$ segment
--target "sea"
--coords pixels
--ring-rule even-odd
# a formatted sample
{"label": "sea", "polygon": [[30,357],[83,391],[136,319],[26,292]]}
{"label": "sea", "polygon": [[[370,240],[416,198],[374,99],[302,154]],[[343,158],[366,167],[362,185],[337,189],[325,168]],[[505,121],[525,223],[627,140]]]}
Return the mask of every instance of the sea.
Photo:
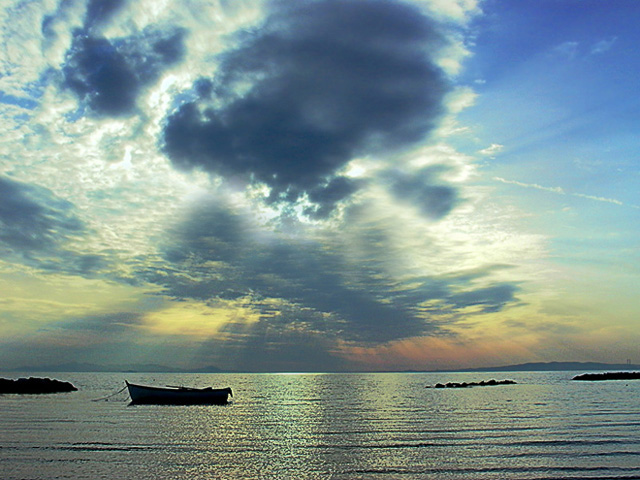
{"label": "sea", "polygon": [[[102,479],[466,479],[640,479],[640,381],[572,382],[573,372],[251,374],[69,373],[21,373],[0,374],[4,379],[25,376],[49,377],[74,383],[78,392],[44,395],[0,395],[0,478],[7,480]],[[234,395],[228,405],[194,406],[130,405],[124,379],[142,384],[231,387]],[[454,389],[426,388],[437,383],[476,381],[513,379],[517,384]]]}

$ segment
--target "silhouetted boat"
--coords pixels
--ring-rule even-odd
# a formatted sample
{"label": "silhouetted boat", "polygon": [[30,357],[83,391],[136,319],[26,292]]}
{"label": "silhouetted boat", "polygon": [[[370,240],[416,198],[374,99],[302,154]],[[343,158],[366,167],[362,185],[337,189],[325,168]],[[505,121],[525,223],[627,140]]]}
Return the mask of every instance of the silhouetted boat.
{"label": "silhouetted boat", "polygon": [[205,404],[224,404],[228,403],[228,397],[233,395],[230,387],[215,389],[211,387],[202,388],[178,387],[171,386],[163,387],[144,386],[130,383],[125,380],[131,400],[133,404],[153,404],[176,405]]}

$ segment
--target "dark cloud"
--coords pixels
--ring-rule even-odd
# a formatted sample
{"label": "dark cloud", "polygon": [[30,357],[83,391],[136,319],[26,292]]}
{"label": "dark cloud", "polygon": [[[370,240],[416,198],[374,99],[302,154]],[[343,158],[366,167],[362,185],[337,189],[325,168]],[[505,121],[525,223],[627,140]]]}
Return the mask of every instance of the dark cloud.
{"label": "dark cloud", "polygon": [[58,330],[83,331],[92,331],[105,334],[129,333],[131,329],[139,326],[143,323],[144,315],[140,313],[132,312],[115,312],[106,314],[90,315],[79,318],[70,319],[66,321],[50,326],[49,330],[53,331]]}
{"label": "dark cloud", "polygon": [[[260,321],[249,325],[233,324],[223,336],[227,341],[248,345],[278,342],[276,333],[303,332],[311,338],[321,336],[335,348],[339,341],[374,344],[410,337],[439,334],[441,328],[440,321],[431,320],[430,315],[444,316],[455,322],[463,315],[473,315],[467,307],[479,306],[477,313],[498,311],[516,302],[517,286],[511,283],[487,284],[486,280],[499,266],[454,275],[413,277],[401,281],[388,274],[385,265],[378,263],[389,256],[390,246],[383,227],[368,226],[360,242],[370,248],[363,258],[355,259],[347,254],[340,238],[311,241],[298,241],[289,237],[267,234],[258,230],[239,213],[235,213],[221,204],[203,203],[170,235],[164,257],[167,265],[140,273],[146,280],[164,286],[163,294],[171,296],[176,300],[195,299],[206,302],[231,299],[256,309],[260,314]],[[264,331],[270,331],[274,337],[265,336]],[[331,357],[333,353],[327,349],[326,354]]]}
{"label": "dark cloud", "polygon": [[[35,367],[47,370],[49,366],[57,368],[62,365],[78,366],[82,369],[87,362],[119,368],[130,368],[139,360],[149,354],[149,346],[141,344],[139,340],[143,334],[139,327],[145,322],[142,314],[134,312],[119,312],[71,318],[57,322],[51,321],[40,326],[37,331],[20,339],[0,338],[0,361],[5,365],[12,365],[20,367]],[[161,358],[176,358],[179,353],[166,342],[162,348]]]}
{"label": "dark cloud", "polygon": [[89,0],[85,18],[85,28],[89,29],[93,27],[107,22],[126,4],[126,0]]}
{"label": "dark cloud", "polygon": [[335,204],[337,192],[347,196],[355,185],[345,188],[345,180],[332,181],[336,172],[354,156],[406,147],[424,138],[441,112],[443,96],[450,88],[441,71],[430,57],[444,42],[437,25],[413,6],[396,0],[346,1],[321,0],[294,2],[272,2],[271,14],[262,26],[242,37],[237,47],[225,53],[210,84],[200,82],[197,87],[202,99],[184,104],[168,118],[164,133],[165,150],[176,167],[187,169],[197,167],[226,176],[240,176],[249,181],[264,182],[272,188],[271,201],[295,201],[307,192],[320,206],[317,215],[322,216]]}
{"label": "dark cloud", "polygon": [[421,213],[428,217],[437,219],[446,216],[460,201],[457,189],[441,180],[439,175],[446,169],[442,166],[425,168],[417,173],[408,174],[398,171],[389,171],[385,176],[391,191],[396,198],[409,203],[418,208]]}
{"label": "dark cloud", "polygon": [[[117,13],[121,11],[126,4],[128,0],[88,0],[83,25],[84,26],[75,33],[82,32],[88,34],[100,36],[97,31],[103,25],[107,25]],[[70,11],[76,7],[79,2],[78,0],[60,0],[54,13],[44,16],[41,25],[41,31],[46,40],[52,40],[58,38],[57,30],[58,22],[69,19]]]}
{"label": "dark cloud", "polygon": [[213,83],[210,79],[204,78],[200,78],[194,83],[194,87],[198,96],[204,99],[211,99],[213,91]]}
{"label": "dark cloud", "polygon": [[44,188],[15,181],[7,177],[0,176],[0,241],[9,248],[24,251],[39,251],[48,249],[59,244],[68,238],[83,233],[85,226],[72,213],[72,204],[55,196],[52,192]]}
{"label": "dark cloud", "polygon": [[76,30],[72,45],[68,52],[63,72],[63,87],[72,90],[92,115],[118,116],[129,115],[135,112],[137,98],[142,88],[158,79],[163,70],[179,62],[184,54],[183,36],[185,30],[173,28],[165,30],[150,27],[145,29],[138,35],[115,39],[109,39],[91,34],[86,30]]}
{"label": "dark cloud", "polygon": [[109,40],[102,38],[93,38],[82,34],[75,37],[71,52],[64,68],[64,86],[72,90],[86,105],[93,113],[116,116],[133,113],[140,85],[136,78],[135,72],[129,67],[124,57]]}
{"label": "dark cloud", "polygon": [[254,324],[230,323],[223,330],[224,338],[212,338],[203,343],[197,352],[195,360],[202,364],[211,364],[226,368],[243,371],[319,371],[343,371],[349,367],[336,351],[337,337],[329,332],[310,331],[307,324],[295,313],[285,311],[280,315],[269,318],[264,317]]}
{"label": "dark cloud", "polygon": [[45,38],[49,39],[49,40],[57,38],[57,35],[54,28],[55,20],[55,16],[51,15],[46,15],[43,19],[41,23],[41,32]]}
{"label": "dark cloud", "polygon": [[315,206],[305,209],[305,214],[311,217],[318,218],[324,218],[328,217],[338,203],[358,190],[362,182],[342,176],[335,177],[325,185],[321,185],[311,189],[308,193],[308,198]]}
{"label": "dark cloud", "polygon": [[491,286],[454,294],[449,297],[449,301],[453,302],[458,308],[462,308],[474,306],[480,306],[483,313],[490,313],[502,310],[506,305],[514,302],[515,294],[519,289],[517,286],[511,283],[499,283]]}
{"label": "dark cloud", "polygon": [[80,238],[88,233],[87,227],[74,213],[74,205],[56,196],[48,189],[38,186],[18,182],[7,177],[0,176],[0,255],[18,257],[21,262],[38,268],[45,271],[70,273],[85,276],[89,276],[105,267],[107,263],[106,257],[98,254],[85,254],[68,250],[65,246],[74,238]]}
{"label": "dark cloud", "polygon": [[414,317],[410,310],[403,305],[395,305],[384,302],[383,292],[372,293],[368,289],[379,290],[375,280],[368,284],[363,278],[358,286],[350,285],[347,260],[338,252],[329,252],[325,245],[315,242],[298,242],[274,237],[265,239],[239,216],[216,205],[203,205],[181,228],[178,238],[172,238],[172,246],[166,256],[179,275],[163,275],[149,280],[163,283],[167,288],[166,293],[177,298],[196,298],[200,300],[215,298],[235,299],[251,295],[253,304],[267,316],[271,315],[272,302],[261,303],[263,299],[280,299],[285,305],[296,305],[298,315],[310,324],[322,323],[316,327],[323,331],[340,331],[347,337],[376,341],[394,338],[398,335],[411,336],[422,333],[429,328]]}

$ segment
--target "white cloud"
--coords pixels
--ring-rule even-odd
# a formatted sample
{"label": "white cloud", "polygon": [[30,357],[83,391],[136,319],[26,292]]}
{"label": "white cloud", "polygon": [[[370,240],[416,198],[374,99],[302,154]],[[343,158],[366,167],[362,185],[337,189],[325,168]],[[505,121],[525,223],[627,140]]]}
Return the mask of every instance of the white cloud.
{"label": "white cloud", "polygon": [[444,20],[458,22],[462,24],[466,24],[475,16],[481,13],[480,1],[476,0],[418,0],[420,4],[422,2],[432,14]]}
{"label": "white cloud", "polygon": [[470,129],[466,125],[462,125],[458,120],[458,114],[464,110],[474,105],[478,95],[474,90],[468,87],[457,87],[447,94],[444,100],[444,106],[446,111],[444,116],[431,136],[444,141],[449,137],[465,133]]}
{"label": "white cloud", "polygon": [[560,187],[550,187],[532,183],[526,183],[512,180],[508,180],[501,177],[494,177],[493,180],[506,184],[516,185],[521,187],[534,189],[551,192],[553,193],[587,199],[621,206],[625,206],[636,209],[640,208],[639,206],[624,203],[616,199],[573,192],[568,192],[564,189]]}
{"label": "white cloud", "polygon": [[567,41],[560,44],[553,48],[553,52],[561,56],[567,57],[569,59],[573,59],[577,54],[579,46],[579,42],[575,41]]}
{"label": "white cloud", "polygon": [[538,184],[533,183],[526,183],[512,180],[508,180],[501,177],[494,177],[493,179],[502,183],[508,184],[515,185],[526,188],[530,188],[552,192],[565,195],[565,191],[559,187],[548,187],[542,186]]}
{"label": "white cloud", "polygon": [[601,40],[594,44],[591,49],[591,54],[600,54],[605,52],[611,49],[613,45],[617,40],[618,37],[614,36],[613,37],[606,39]]}
{"label": "white cloud", "polygon": [[494,143],[490,145],[490,146],[478,151],[478,154],[492,158],[494,158],[498,154],[504,149],[504,145]]}

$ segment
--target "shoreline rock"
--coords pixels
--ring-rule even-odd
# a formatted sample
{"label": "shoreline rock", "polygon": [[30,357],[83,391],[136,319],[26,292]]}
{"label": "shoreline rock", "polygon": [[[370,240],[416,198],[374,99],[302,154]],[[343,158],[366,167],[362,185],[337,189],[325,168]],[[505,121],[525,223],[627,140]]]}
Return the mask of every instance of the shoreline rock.
{"label": "shoreline rock", "polygon": [[488,386],[507,385],[518,384],[515,381],[506,379],[499,381],[492,379],[488,381],[474,382],[463,382],[459,383],[455,382],[449,382],[445,384],[439,383],[433,386],[428,386],[425,388],[466,388],[478,386]]}
{"label": "shoreline rock", "polygon": [[78,390],[72,383],[46,378],[29,377],[31,378],[20,378],[16,380],[0,378],[0,394],[44,394],[69,392]]}
{"label": "shoreline rock", "polygon": [[615,380],[629,380],[640,379],[640,372],[624,371],[626,372],[617,372],[595,373],[587,373],[578,375],[572,378],[572,380],[585,381],[592,381]]}

